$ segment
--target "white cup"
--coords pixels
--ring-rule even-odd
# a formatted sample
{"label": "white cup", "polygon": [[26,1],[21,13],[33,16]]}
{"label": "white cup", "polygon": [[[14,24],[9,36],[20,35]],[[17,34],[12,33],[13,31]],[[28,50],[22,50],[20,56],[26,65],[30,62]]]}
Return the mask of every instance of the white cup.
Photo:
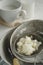
{"label": "white cup", "polygon": [[0,6],[1,13],[1,17],[7,22],[11,22],[18,18],[20,17],[18,16],[22,13],[21,12],[25,15],[21,15],[24,17],[26,14],[25,10],[22,10],[22,6],[20,2],[16,0],[5,0],[1,2],[1,8]]}

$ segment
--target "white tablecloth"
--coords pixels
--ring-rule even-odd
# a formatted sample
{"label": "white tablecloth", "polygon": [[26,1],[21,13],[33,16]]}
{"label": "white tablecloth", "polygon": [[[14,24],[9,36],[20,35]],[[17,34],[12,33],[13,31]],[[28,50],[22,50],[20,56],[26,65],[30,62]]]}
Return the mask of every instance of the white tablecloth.
{"label": "white tablecloth", "polygon": [[0,40],[1,38],[4,33],[10,29],[11,28],[9,28],[5,26],[0,25]]}

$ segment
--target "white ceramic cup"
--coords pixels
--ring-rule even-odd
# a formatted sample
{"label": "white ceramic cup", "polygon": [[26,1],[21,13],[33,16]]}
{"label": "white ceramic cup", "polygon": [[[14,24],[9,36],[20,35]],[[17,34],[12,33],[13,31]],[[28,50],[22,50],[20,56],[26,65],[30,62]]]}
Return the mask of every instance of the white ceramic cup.
{"label": "white ceramic cup", "polygon": [[21,12],[25,15],[21,15],[24,17],[26,14],[25,10],[22,10],[22,6],[20,2],[16,0],[5,0],[1,2],[1,9],[0,7],[1,13],[1,17],[7,22],[12,22],[16,19],[20,17],[18,16],[22,13]]}

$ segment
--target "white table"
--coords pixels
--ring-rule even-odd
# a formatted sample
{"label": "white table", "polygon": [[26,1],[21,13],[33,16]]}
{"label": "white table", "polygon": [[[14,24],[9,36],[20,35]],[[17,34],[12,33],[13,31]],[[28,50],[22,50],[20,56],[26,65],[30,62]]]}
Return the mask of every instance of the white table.
{"label": "white table", "polygon": [[43,0],[35,0],[34,12],[34,17],[35,19],[39,19],[43,20]]}
{"label": "white table", "polygon": [[5,26],[0,25],[0,40],[1,38],[4,33],[10,29],[11,28],[9,28]]}

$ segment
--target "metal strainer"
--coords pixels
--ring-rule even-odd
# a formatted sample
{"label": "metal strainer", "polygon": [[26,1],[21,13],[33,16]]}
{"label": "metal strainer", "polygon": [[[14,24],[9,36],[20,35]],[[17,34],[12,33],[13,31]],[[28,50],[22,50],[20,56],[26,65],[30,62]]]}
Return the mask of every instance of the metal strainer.
{"label": "metal strainer", "polygon": [[[32,21],[27,21],[19,26],[13,33],[10,40],[10,44],[12,52],[18,59],[22,61],[27,62],[33,63],[35,60],[35,56],[36,58],[36,62],[40,62],[41,61],[42,63],[43,59],[43,58],[40,57],[43,57],[43,41],[42,37],[39,35],[35,33],[38,31],[39,31],[43,32],[43,21],[39,20],[30,20]],[[27,35],[33,35],[33,37],[39,41],[41,41],[42,43],[42,44],[39,48],[39,50],[32,55],[31,56],[27,56],[19,54],[17,50],[17,45],[16,45],[19,39],[22,37],[26,36]],[[40,56],[39,57],[39,55],[40,55]]]}

